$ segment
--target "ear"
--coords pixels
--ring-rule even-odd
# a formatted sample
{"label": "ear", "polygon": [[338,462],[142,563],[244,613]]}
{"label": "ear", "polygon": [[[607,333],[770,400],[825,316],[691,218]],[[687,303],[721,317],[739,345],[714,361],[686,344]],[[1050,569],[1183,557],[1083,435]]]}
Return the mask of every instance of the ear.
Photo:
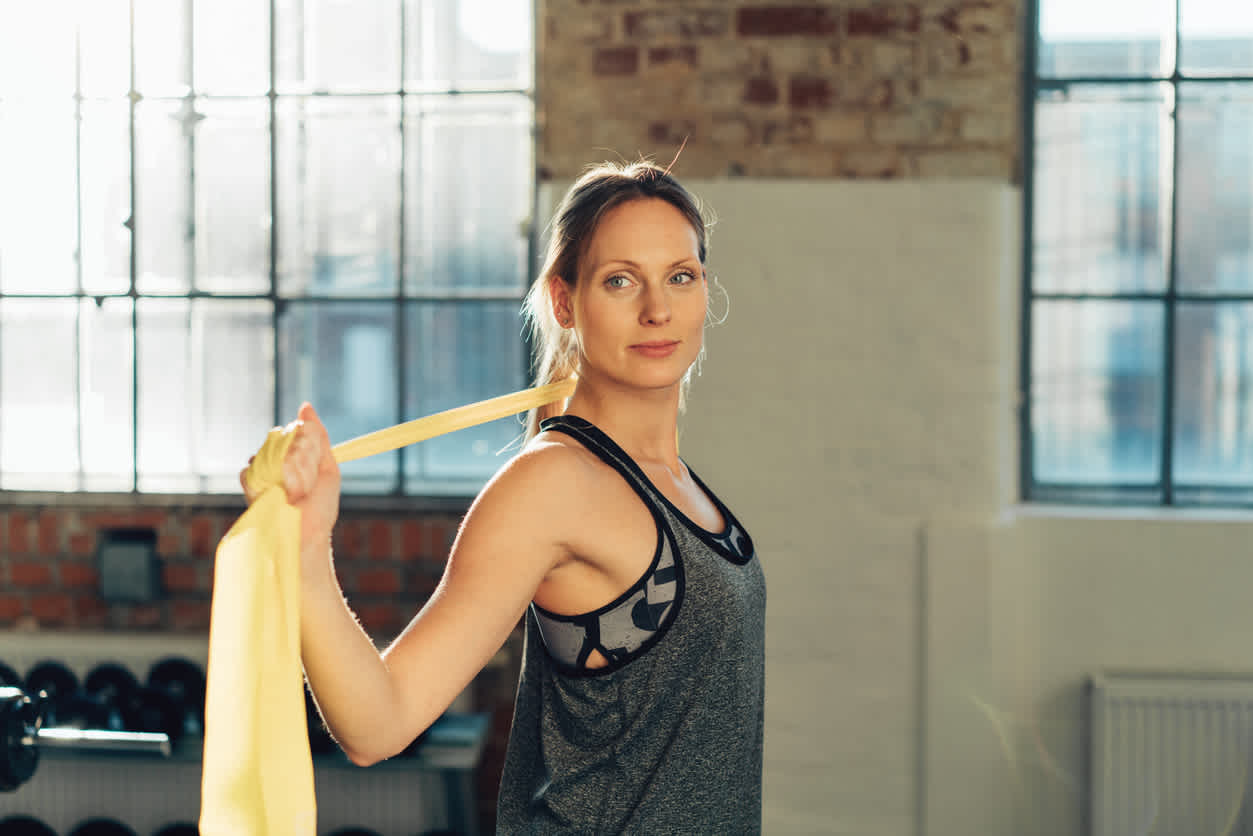
{"label": "ear", "polygon": [[573,303],[570,288],[561,277],[553,275],[548,278],[548,288],[554,313],[559,323],[564,327],[573,327]]}

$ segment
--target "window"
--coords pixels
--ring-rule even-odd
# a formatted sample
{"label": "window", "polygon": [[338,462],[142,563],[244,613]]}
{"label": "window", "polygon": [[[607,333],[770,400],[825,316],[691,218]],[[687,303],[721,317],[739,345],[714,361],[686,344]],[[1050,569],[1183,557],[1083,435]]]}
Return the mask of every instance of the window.
{"label": "window", "polygon": [[1185,505],[1253,505],[1253,5],[1217,0],[1033,0],[1037,33],[1026,53],[1032,86],[1027,92],[1026,289],[1023,376],[1028,388],[1023,417],[1023,493],[1030,500]]}
{"label": "window", "polygon": [[[0,490],[131,491],[150,493],[236,493],[238,470],[272,425],[291,419],[303,399],[316,404],[335,442],[435,411],[524,388],[527,364],[518,312],[531,264],[528,224],[534,202],[532,4],[453,0],[49,0],[9,10],[0,30]],[[522,431],[512,418],[343,466],[345,491],[372,494],[469,494],[500,465],[497,453]]]}

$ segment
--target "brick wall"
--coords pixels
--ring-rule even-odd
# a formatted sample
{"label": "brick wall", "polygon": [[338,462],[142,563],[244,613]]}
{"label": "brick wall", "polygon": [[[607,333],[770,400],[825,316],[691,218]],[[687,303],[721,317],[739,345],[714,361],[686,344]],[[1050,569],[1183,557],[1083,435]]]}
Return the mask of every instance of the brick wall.
{"label": "brick wall", "polygon": [[[208,629],[215,547],[242,509],[176,509],[172,508],[96,509],[84,507],[0,508],[0,616],[0,627],[87,629],[145,629],[174,632],[204,632]],[[459,517],[448,514],[396,517],[357,514],[343,511],[334,538],[337,574],[368,632],[384,640],[395,635],[431,593],[442,569]],[[148,604],[111,604],[100,598],[96,553],[99,533],[110,528],[148,527],[156,532],[162,583],[160,601]]]}
{"label": "brick wall", "polygon": [[1019,158],[1019,72],[1021,0],[930,0],[896,3],[867,0],[801,3],[729,0],[544,0],[540,6],[538,81],[540,108],[539,159],[541,178],[571,178],[591,161],[644,154],[667,163],[686,141],[678,171],[685,177],[723,176],[837,178],[1014,177]]}

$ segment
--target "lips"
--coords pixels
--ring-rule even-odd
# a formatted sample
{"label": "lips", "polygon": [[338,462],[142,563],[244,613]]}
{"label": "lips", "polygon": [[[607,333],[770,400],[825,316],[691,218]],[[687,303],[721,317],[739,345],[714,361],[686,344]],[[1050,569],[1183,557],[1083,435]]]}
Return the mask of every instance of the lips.
{"label": "lips", "polygon": [[645,356],[652,357],[666,357],[673,353],[680,343],[678,341],[662,340],[657,340],[631,345],[630,349]]}

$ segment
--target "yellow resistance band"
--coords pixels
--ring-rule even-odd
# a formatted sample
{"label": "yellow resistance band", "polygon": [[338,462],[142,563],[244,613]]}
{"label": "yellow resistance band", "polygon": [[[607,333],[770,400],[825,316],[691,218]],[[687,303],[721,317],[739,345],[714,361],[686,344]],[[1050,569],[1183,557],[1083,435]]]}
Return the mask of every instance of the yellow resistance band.
{"label": "yellow resistance band", "polygon": [[[313,836],[317,830],[312,761],[308,743],[300,649],[300,512],[288,503],[282,487],[282,461],[295,434],[272,429],[245,476],[256,499],[221,540],[216,553],[210,626],[199,830],[202,836]],[[339,463],[361,458],[504,417],[570,397],[574,388],[573,378],[442,412],[362,436],[335,446],[332,452]]]}

